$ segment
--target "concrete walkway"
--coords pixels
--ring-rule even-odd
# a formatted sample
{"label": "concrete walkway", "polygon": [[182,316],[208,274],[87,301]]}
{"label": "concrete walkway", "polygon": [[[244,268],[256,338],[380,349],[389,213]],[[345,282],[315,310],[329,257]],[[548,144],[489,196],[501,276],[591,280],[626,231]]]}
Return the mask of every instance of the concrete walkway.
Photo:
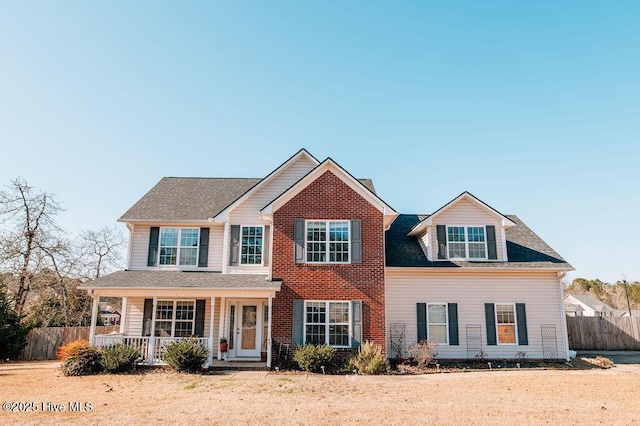
{"label": "concrete walkway", "polygon": [[591,358],[595,357],[599,355],[610,359],[616,364],[640,364],[640,351],[606,351],[595,350],[591,351],[578,351],[578,356],[582,356]]}

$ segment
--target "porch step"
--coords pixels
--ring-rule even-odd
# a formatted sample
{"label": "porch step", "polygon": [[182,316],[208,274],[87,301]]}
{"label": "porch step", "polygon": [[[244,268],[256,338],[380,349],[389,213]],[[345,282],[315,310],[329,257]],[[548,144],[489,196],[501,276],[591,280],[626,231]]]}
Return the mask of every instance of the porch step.
{"label": "porch step", "polygon": [[223,371],[268,371],[271,369],[266,366],[266,362],[254,362],[246,361],[242,362],[224,361],[214,361],[213,365],[208,368],[208,372],[211,373]]}

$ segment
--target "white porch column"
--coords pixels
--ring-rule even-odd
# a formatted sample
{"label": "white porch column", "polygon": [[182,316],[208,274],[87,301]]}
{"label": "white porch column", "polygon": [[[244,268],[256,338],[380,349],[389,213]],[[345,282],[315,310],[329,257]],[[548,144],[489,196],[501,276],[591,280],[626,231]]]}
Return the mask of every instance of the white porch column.
{"label": "white porch column", "polygon": [[154,296],[152,306],[152,318],[150,331],[148,351],[148,359],[147,361],[148,365],[153,365],[154,361],[155,351],[155,342],[156,344],[155,333],[156,312],[157,306],[157,296]]}
{"label": "white porch column", "polygon": [[[220,305],[219,332],[219,338],[225,337],[224,336],[224,321],[226,314],[226,298],[221,296],[220,301]],[[218,350],[217,358],[218,360],[222,360],[222,352]]]}
{"label": "white porch column", "polygon": [[97,323],[97,318],[99,310],[99,296],[92,292],[90,295],[92,298],[92,312],[89,339],[91,346],[95,346],[95,335]]}
{"label": "white porch column", "polygon": [[271,368],[272,360],[272,319],[273,315],[272,306],[273,297],[269,295],[268,302],[268,327],[267,350],[267,367]]}
{"label": "white porch column", "polygon": [[214,340],[214,326],[215,304],[215,298],[213,295],[210,300],[211,305],[210,312],[209,335],[209,342],[208,347],[209,351],[208,364],[207,366],[211,368],[213,360]]}
{"label": "white porch column", "polygon": [[124,335],[125,329],[125,323],[127,316],[126,312],[127,310],[127,298],[125,295],[122,299],[121,315],[120,320],[120,327],[119,332]]}

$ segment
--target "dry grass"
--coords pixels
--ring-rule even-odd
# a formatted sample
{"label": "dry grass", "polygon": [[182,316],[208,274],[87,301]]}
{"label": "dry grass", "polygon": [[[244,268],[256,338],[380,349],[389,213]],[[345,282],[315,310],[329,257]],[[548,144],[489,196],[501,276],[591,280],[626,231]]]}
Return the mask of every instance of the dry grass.
{"label": "dry grass", "polygon": [[411,376],[330,376],[295,374],[289,375],[260,372],[203,376],[179,374],[165,371],[130,376],[122,375],[102,375],[83,377],[64,377],[54,362],[0,364],[0,402],[10,401],[67,403],[71,401],[92,402],[94,412],[78,413],[32,412],[28,413],[0,412],[0,424],[124,424],[153,424],[161,422],[174,422],[181,424],[338,424],[351,423],[382,424],[640,424],[639,388],[640,366],[622,366],[607,370],[598,369],[571,371],[555,370],[489,371]]}
{"label": "dry grass", "polygon": [[608,358],[600,356],[595,356],[597,357],[593,358],[582,357],[581,360],[593,365],[604,369],[608,369],[613,367],[615,366],[612,360]]}

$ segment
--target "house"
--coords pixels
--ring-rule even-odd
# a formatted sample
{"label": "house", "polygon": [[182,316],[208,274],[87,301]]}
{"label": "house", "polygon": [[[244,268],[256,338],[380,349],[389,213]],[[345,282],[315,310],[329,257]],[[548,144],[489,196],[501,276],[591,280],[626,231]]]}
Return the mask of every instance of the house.
{"label": "house", "polygon": [[101,321],[104,326],[111,326],[120,324],[121,314],[119,310],[110,305],[105,301],[99,301],[99,311],[98,315]]}
{"label": "house", "polygon": [[591,294],[567,294],[564,298],[565,305],[568,306],[574,305],[575,307],[567,310],[567,314],[571,315],[573,309],[574,316],[587,316],[608,317],[612,317],[616,314],[614,309]]}
{"label": "house", "polygon": [[[404,356],[409,345],[425,338],[437,342],[440,358],[511,358],[525,354],[531,358],[565,358],[569,355],[560,279],[573,268],[516,217],[503,215],[466,191],[431,215],[399,214],[378,195],[370,179],[357,179],[330,158],[320,162],[303,148],[264,178],[163,178],[118,220],[125,223],[130,233],[127,268],[83,285],[94,299],[94,325],[99,296],[123,297],[120,337],[91,335],[92,344],[103,345],[119,341],[140,345],[148,363],[162,362],[163,347],[172,340],[194,335],[211,350],[210,366],[214,360],[259,360],[264,356],[268,367],[281,350],[303,343],[328,344],[346,352],[368,340],[381,345],[390,357]],[[218,351],[218,339],[228,338],[228,352]]]}

